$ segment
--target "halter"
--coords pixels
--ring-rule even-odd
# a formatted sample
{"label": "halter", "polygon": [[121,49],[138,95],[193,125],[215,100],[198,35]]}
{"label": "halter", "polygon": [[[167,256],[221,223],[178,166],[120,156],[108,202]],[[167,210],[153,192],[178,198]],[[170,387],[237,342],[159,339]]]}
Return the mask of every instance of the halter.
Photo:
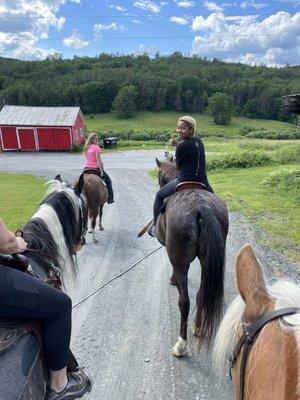
{"label": "halter", "polygon": [[243,350],[240,371],[240,393],[239,400],[243,400],[244,398],[245,375],[246,367],[247,360],[249,353],[251,347],[254,342],[255,338],[260,332],[263,327],[268,323],[281,317],[290,315],[295,314],[300,312],[300,308],[293,307],[285,308],[284,309],[274,310],[266,313],[254,321],[252,324],[248,325],[243,321],[243,334],[239,340],[233,352],[229,355],[228,361],[230,368],[230,377],[232,380],[232,370],[234,366],[236,360],[243,347]]}

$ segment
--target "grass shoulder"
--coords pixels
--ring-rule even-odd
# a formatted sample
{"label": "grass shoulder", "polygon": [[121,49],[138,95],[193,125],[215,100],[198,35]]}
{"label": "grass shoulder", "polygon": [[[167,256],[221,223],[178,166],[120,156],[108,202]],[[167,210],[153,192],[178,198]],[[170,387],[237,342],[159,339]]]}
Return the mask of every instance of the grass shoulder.
{"label": "grass shoulder", "polygon": [[24,226],[28,219],[33,215],[44,196],[46,191],[44,184],[46,180],[28,175],[17,175],[6,173],[0,173],[0,178],[2,186],[5,190],[0,191],[0,216],[4,221],[8,228],[14,231]]}

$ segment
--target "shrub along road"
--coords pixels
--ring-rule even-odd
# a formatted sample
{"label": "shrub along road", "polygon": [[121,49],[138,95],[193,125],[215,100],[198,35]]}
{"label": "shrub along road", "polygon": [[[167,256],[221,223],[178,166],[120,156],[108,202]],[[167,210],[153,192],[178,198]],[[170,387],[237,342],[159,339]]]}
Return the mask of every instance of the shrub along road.
{"label": "shrub along road", "polygon": [[[122,400],[133,399],[215,400],[232,398],[231,384],[227,375],[222,382],[213,374],[210,357],[203,352],[198,355],[196,346],[191,343],[189,356],[183,359],[175,359],[170,355],[171,345],[176,341],[179,330],[179,315],[177,289],[167,284],[171,269],[165,250],[161,249],[131,271],[108,286],[73,311],[73,348],[81,363],[89,367],[94,379],[94,390],[86,399]],[[105,165],[112,178],[116,195],[116,203],[104,207],[104,231],[98,233],[99,243],[93,244],[89,236],[86,245],[78,256],[78,289],[71,289],[74,304],[92,292],[158,246],[158,241],[145,235],[138,240],[137,233],[151,217],[152,205],[156,189],[155,182],[149,178],[147,171],[152,167],[156,156],[163,158],[163,151],[153,151],[115,153],[103,156]],[[51,179],[59,172],[64,180],[72,181],[81,171],[83,161],[81,155],[64,153],[31,154],[17,153],[0,154],[0,171],[31,174]],[[270,277],[281,263],[285,262],[276,251],[267,253],[255,242],[255,237],[241,216],[231,212],[230,231],[227,246],[226,289],[226,302],[230,301],[235,295],[233,276],[234,259],[239,249],[247,242],[251,242],[265,269],[266,274]],[[198,262],[193,262],[189,277],[189,286],[191,301],[191,315],[194,315],[195,296],[199,286],[200,270]],[[191,316],[189,331],[193,320]]]}

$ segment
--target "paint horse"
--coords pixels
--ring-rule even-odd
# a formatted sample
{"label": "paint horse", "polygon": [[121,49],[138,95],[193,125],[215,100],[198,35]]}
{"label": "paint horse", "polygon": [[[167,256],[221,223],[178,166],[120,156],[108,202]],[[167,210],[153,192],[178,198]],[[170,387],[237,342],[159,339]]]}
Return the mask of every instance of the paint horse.
{"label": "paint horse", "polygon": [[213,352],[215,368],[219,372],[223,372],[227,357],[233,372],[233,377],[236,399],[243,400],[300,400],[300,287],[290,281],[280,280],[271,286],[266,285],[262,272],[261,267],[254,254],[250,245],[246,245],[239,251],[236,262],[236,283],[240,294],[230,305],[220,326],[217,334]]}
{"label": "paint horse", "polygon": [[99,215],[99,230],[104,230],[102,223],[103,209],[104,205],[108,198],[108,191],[106,186],[103,181],[98,175],[94,174],[90,174],[84,173],[84,186],[83,190],[87,200],[89,220],[89,227],[88,232],[92,234],[93,242],[98,242],[98,239],[95,233],[96,220]]}
{"label": "paint horse", "polygon": [[[41,279],[50,281],[57,287],[68,286],[74,281],[76,273],[76,259],[75,254],[83,244],[87,225],[87,213],[86,200],[81,193],[83,188],[83,175],[74,188],[63,182],[58,175],[49,188],[47,195],[36,212],[22,230],[22,234],[30,249],[21,255],[27,255],[30,265],[31,274]],[[0,399],[7,399],[34,400],[44,398],[45,384],[48,375],[41,354],[41,346],[38,338],[40,329],[34,329],[35,335],[31,330],[35,324],[31,324],[30,329],[24,326],[21,321],[0,318],[0,330],[3,334],[0,341],[0,361]],[[77,363],[71,355],[69,363]]]}
{"label": "paint horse", "polygon": [[[173,272],[170,282],[176,284],[179,294],[179,307],[181,316],[180,335],[172,350],[174,356],[183,356],[187,350],[187,327],[190,304],[188,292],[188,273],[190,265],[196,257],[201,262],[201,282],[196,301],[197,305],[197,311],[194,326],[194,334],[198,339],[199,346],[205,343],[209,346],[213,336],[220,320],[223,308],[225,253],[226,238],[228,231],[228,213],[225,203],[214,194],[197,188],[181,190],[170,196],[165,202],[165,211],[161,213],[157,221],[157,237],[160,243],[166,247],[169,259],[173,267]],[[156,160],[158,168],[158,179],[160,187],[177,177],[178,171],[174,162],[163,162]]]}

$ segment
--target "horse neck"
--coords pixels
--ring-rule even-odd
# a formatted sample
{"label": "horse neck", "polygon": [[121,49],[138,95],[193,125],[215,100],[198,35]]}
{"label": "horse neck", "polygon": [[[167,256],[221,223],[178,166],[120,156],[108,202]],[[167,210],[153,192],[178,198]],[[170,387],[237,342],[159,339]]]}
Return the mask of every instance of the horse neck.
{"label": "horse neck", "polygon": [[[277,400],[299,400],[300,396],[300,389],[299,385],[300,379],[300,368],[299,364],[300,348],[300,334],[298,338],[294,331],[284,331],[277,321],[270,323],[262,330],[249,355],[249,359],[247,363],[245,379],[245,400],[264,400],[268,399]],[[240,359],[236,367],[237,374],[235,374],[235,386],[237,388],[237,399],[239,394],[240,376],[239,378],[240,364]]]}

